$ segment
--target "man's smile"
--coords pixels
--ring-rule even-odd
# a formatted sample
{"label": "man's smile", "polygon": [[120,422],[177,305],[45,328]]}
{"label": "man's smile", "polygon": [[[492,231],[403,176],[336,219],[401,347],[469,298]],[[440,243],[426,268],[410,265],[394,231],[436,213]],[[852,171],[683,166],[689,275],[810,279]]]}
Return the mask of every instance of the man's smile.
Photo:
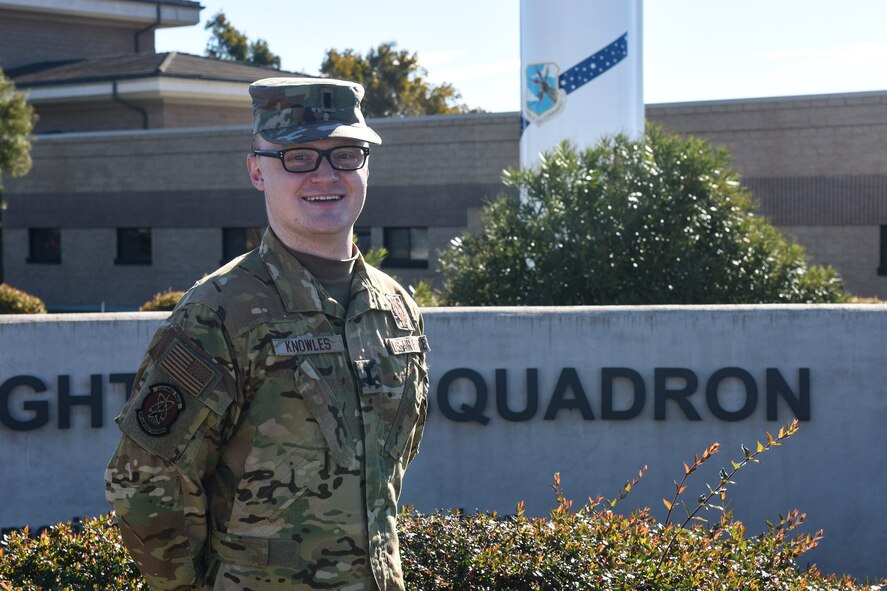
{"label": "man's smile", "polygon": [[343,199],[342,195],[320,195],[322,196],[304,197],[303,199],[309,202],[337,201]]}

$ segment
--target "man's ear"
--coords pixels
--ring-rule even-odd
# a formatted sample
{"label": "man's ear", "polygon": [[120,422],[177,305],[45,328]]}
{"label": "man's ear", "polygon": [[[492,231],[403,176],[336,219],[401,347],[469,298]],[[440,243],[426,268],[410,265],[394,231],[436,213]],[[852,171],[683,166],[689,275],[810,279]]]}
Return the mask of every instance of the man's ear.
{"label": "man's ear", "polygon": [[253,154],[249,154],[247,157],[247,166],[250,179],[253,186],[260,191],[264,191],[264,181],[260,165],[257,157]]}

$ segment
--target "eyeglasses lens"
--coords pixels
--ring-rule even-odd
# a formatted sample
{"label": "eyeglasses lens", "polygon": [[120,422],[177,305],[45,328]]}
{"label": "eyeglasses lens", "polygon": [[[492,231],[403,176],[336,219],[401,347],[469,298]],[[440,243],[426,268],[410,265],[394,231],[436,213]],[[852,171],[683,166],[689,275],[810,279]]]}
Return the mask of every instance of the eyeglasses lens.
{"label": "eyeglasses lens", "polygon": [[320,151],[308,148],[287,150],[283,156],[283,163],[286,170],[293,172],[306,172],[314,170],[319,167],[320,158],[326,156],[334,169],[345,171],[350,171],[362,168],[365,162],[366,155],[364,150],[359,147],[344,146],[327,151]]}

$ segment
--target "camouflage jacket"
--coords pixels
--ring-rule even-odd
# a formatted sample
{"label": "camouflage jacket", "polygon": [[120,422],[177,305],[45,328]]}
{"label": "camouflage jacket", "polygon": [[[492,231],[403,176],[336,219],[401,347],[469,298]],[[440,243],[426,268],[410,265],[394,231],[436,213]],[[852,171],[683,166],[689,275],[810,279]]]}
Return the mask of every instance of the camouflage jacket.
{"label": "camouflage jacket", "polygon": [[427,344],[418,307],[396,282],[358,259],[347,310],[330,298],[269,229],[259,249],[240,257],[198,283],[186,294],[153,339],[137,375],[134,392],[117,421],[124,435],[106,473],[106,496],[116,512],[124,542],[153,590],[205,589],[226,590],[378,589],[403,590],[396,526],[396,507],[404,471],[417,453],[427,410]]}

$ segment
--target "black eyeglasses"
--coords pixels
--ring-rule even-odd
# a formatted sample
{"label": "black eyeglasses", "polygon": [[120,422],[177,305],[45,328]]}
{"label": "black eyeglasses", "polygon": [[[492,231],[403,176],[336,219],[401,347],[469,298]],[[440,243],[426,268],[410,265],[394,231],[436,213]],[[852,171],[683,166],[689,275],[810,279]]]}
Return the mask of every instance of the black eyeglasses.
{"label": "black eyeglasses", "polygon": [[285,170],[294,173],[305,173],[314,171],[318,169],[322,158],[326,157],[333,169],[343,171],[353,171],[363,168],[366,163],[370,151],[368,147],[358,146],[340,146],[327,150],[321,150],[310,148],[292,148],[278,151],[268,150],[254,150],[252,154],[280,159]]}

